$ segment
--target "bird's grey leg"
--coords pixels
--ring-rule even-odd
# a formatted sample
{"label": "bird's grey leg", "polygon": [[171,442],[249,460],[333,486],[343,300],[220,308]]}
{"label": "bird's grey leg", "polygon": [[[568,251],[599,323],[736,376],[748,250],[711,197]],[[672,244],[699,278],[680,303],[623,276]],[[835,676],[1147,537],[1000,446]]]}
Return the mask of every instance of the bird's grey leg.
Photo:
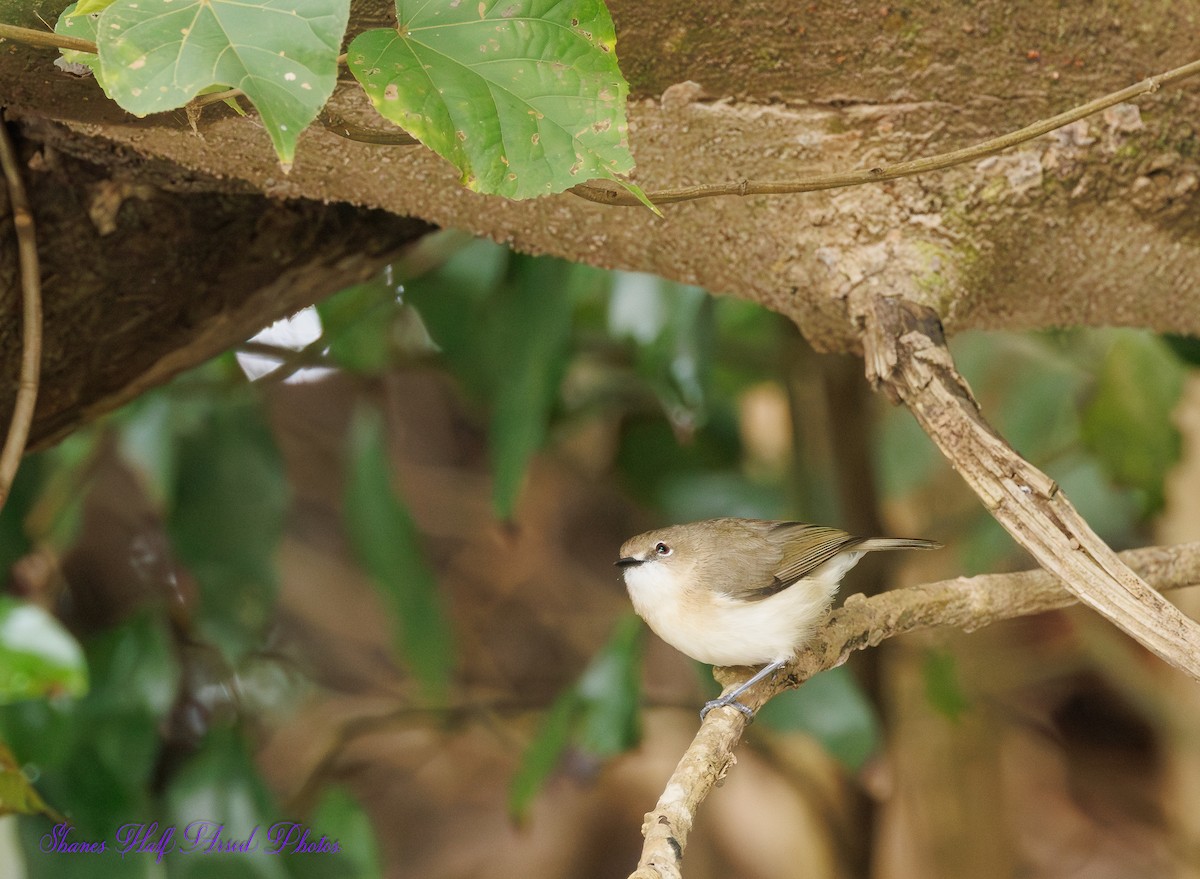
{"label": "bird's grey leg", "polygon": [[755,714],[747,707],[736,701],[737,697],[754,685],[784,666],[790,660],[782,659],[768,665],[763,668],[752,677],[731,692],[715,700],[708,701],[700,713],[702,721],[709,712],[716,708],[723,707],[732,707],[739,711],[751,721]]}

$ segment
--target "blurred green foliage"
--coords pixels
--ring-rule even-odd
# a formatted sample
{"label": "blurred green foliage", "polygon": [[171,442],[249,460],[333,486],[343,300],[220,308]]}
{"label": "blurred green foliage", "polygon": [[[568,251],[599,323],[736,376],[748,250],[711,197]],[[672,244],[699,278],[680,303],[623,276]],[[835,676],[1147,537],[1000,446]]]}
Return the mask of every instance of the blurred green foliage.
{"label": "blurred green foliage", "polygon": [[202,630],[209,640],[220,646],[233,661],[260,645],[273,610],[277,584],[272,555],[283,531],[288,492],[282,461],[260,407],[245,399],[214,407],[199,426],[175,437],[175,468],[167,526],[174,548],[202,589]]}
{"label": "blurred green foliage", "polygon": [[43,815],[58,823],[66,819],[45,803],[8,747],[0,744],[0,817],[11,815]]}
{"label": "blurred green foliage", "polygon": [[77,643],[53,616],[39,606],[0,595],[0,704],[36,697],[77,696],[86,691],[87,672],[82,652]]}
{"label": "blurred green foliage", "polygon": [[359,411],[351,430],[351,461],[346,493],[346,526],[355,551],[376,584],[395,623],[397,646],[430,699],[441,702],[447,695],[453,663],[453,647],[450,627],[439,603],[436,578],[424,560],[416,524],[393,488],[381,418],[373,411]]}
{"label": "blurred green foliage", "polygon": [[953,654],[941,649],[929,649],[925,654],[922,664],[922,677],[928,703],[943,715],[951,720],[956,720],[971,708],[971,704],[959,680],[957,663]]}
{"label": "blurred green foliage", "polygon": [[772,729],[782,732],[802,732],[810,735],[822,743],[830,753],[851,771],[859,770],[876,752],[881,742],[881,732],[876,712],[849,671],[843,666],[817,674],[797,690],[782,694],[764,705],[756,719]]}
{"label": "blurred green foliage", "polygon": [[[10,774],[12,809],[38,811],[28,781],[87,838],[110,838],[117,822],[225,817],[236,828],[280,819],[279,807],[254,766],[247,735],[260,711],[287,709],[292,683],[267,650],[276,602],[275,554],[291,508],[286,475],[261,398],[226,356],[142,398],[102,425],[27,460],[0,518],[0,555],[9,567],[39,546],[66,553],[75,538],[93,462],[109,440],[137,473],[161,516],[180,570],[199,585],[199,601],[181,608],[173,580],[164,595],[119,616],[123,621],[79,637],[84,664],[64,653],[20,653],[21,640],[5,639],[4,621],[22,604],[0,603],[0,698],[0,735],[24,773]],[[797,405],[788,388],[800,341],[784,319],[747,303],[655,278],[517,255],[489,242],[442,239],[423,267],[401,266],[371,283],[352,287],[319,306],[325,333],[268,383],[318,362],[354,373],[365,388],[389,370],[417,362],[449,372],[487,429],[495,515],[506,520],[518,510],[531,459],[578,425],[599,419],[612,430],[611,477],[661,522],[720,515],[798,518],[841,504],[811,493],[830,490],[832,461],[813,453],[760,461],[743,406],[750,392],[769,388],[784,408]],[[1162,480],[1180,452],[1170,416],[1194,347],[1126,329],[1016,335],[969,333],[951,340],[955,355],[986,413],[1017,449],[1053,476],[1104,538],[1119,546],[1139,543],[1148,518],[1163,504]],[[456,642],[440,604],[436,576],[389,460],[385,417],[365,404],[348,431],[345,460],[345,535],[392,619],[397,655],[432,705],[452,692]],[[509,810],[520,819],[566,757],[600,761],[633,746],[639,734],[641,622],[630,616],[544,715],[510,788]],[[903,409],[872,404],[871,466],[858,478],[875,479],[883,502],[927,511],[930,534],[952,545],[966,573],[1024,565],[1010,539],[957,484],[935,448]],[[880,747],[880,722],[850,673],[838,668],[765,707],[763,725],[814,736],[852,770]],[[316,868],[299,860],[225,859],[222,876],[378,876],[380,867],[367,817],[343,791],[329,791],[308,820],[323,833],[345,839],[345,856]],[[973,708],[948,654],[934,652],[923,665],[927,699],[953,717]],[[29,877],[57,875],[62,862],[34,855],[48,824],[44,817],[21,819]],[[74,860],[81,876],[163,875],[148,861]],[[204,875],[202,868],[167,860],[167,876]],[[784,432],[810,412],[785,413]]]}
{"label": "blurred green foliage", "polygon": [[1139,490],[1145,511],[1156,512],[1163,506],[1163,475],[1179,457],[1181,439],[1171,421],[1171,415],[1182,389],[1184,368],[1170,348],[1157,339],[1144,334],[1124,334],[1112,343],[1104,357],[1093,393],[1084,411],[1082,423],[1083,441],[1117,482]]}
{"label": "blurred green foliage", "polygon": [[608,643],[596,654],[576,684],[561,694],[547,713],[539,731],[526,749],[521,765],[510,786],[509,807],[513,820],[524,821],[536,794],[558,765],[569,748],[574,747],[585,757],[602,759],[614,756],[636,745],[640,735],[640,664],[643,627],[637,616],[629,615],[618,623]]}

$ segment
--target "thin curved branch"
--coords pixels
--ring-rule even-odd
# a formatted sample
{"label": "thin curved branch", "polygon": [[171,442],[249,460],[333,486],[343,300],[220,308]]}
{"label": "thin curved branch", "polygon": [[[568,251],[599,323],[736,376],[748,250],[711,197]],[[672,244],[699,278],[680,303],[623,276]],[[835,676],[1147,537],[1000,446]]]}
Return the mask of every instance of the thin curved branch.
{"label": "thin curved branch", "polygon": [[[1156,91],[1163,86],[1200,73],[1200,59],[1183,66],[1148,78],[1139,83],[1012,132],[971,146],[935,156],[864,170],[827,174],[791,181],[742,181],[646,191],[646,198],[657,205],[728,195],[792,194],[840,188],[895,179],[947,168],[980,159],[1040,136],[1130,99]],[[610,206],[636,206],[642,203],[627,191],[582,184],[567,190],[585,199]]]}
{"label": "thin curved branch", "polygon": [[26,446],[38,395],[42,341],[41,282],[34,221],[19,168],[19,159],[7,129],[7,123],[0,112],[0,162],[8,194],[18,249],[23,307],[22,328],[22,354],[18,386],[10,425],[0,457],[0,509],[6,501]]}
{"label": "thin curved branch", "polygon": [[957,372],[937,315],[929,308],[903,300],[881,297],[865,302],[863,340],[869,381],[896,401],[902,401],[995,518],[1046,570],[1058,575],[1075,595],[1167,662],[1200,681],[1200,627],[1135,575],[1088,525],[1052,479],[1021,457],[985,420],[964,379]]}
{"label": "thin curved branch", "polygon": [[[869,598],[862,595],[850,595],[841,609],[834,611],[821,631],[774,680],[764,681],[738,698],[754,712],[781,691],[799,686],[817,673],[841,665],[853,653],[904,633],[944,626],[971,631],[999,621],[1074,605],[1078,599],[1064,588],[1059,578],[1041,570],[1027,572],[962,578],[891,591]],[[646,840],[638,867],[629,879],[681,879],[681,861],[697,808],[735,762],[733,751],[746,727],[745,717],[735,711],[714,711],[708,715],[668,782],[654,810],[646,815],[642,830]],[[1200,584],[1200,541],[1171,547],[1152,547],[1121,553],[1119,559],[1162,591]],[[719,669],[716,675],[727,688],[745,677],[745,670]]]}
{"label": "thin curved branch", "polygon": [[388,146],[397,146],[420,145],[420,141],[409,133],[397,127],[391,130],[373,129],[351,123],[326,109],[318,115],[317,121],[328,131],[340,137],[357,142]]}

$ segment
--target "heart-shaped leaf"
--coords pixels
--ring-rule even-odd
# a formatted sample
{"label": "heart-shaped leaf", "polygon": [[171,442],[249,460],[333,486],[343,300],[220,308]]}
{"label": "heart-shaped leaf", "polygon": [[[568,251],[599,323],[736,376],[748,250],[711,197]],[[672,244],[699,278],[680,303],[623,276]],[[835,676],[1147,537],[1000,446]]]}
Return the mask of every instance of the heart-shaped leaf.
{"label": "heart-shaped leaf", "polygon": [[203,90],[214,85],[240,88],[256,106],[282,163],[290,167],[299,133],[313,121],[331,94],[336,81],[337,57],[348,19],[349,0],[116,0],[101,13],[97,35],[104,83],[112,98],[125,110],[140,116],[181,107]]}
{"label": "heart-shaped leaf", "polygon": [[381,114],[404,128],[460,170],[464,184],[473,190],[520,199],[559,192],[590,179],[614,179],[634,168],[627,142],[625,102],[629,87],[617,67],[614,24],[601,0],[482,0],[478,2],[428,2],[424,0],[396,0],[398,28],[366,31],[351,42],[347,64]]}

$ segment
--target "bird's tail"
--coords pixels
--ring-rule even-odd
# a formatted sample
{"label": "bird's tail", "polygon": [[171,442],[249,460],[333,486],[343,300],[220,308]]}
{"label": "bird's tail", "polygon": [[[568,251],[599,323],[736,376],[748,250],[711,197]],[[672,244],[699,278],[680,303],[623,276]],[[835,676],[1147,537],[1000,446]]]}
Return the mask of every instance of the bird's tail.
{"label": "bird's tail", "polygon": [[854,550],[863,552],[872,551],[908,549],[927,550],[940,549],[943,545],[936,541],[922,539],[900,538],[889,538],[879,537],[864,540],[853,547]]}

